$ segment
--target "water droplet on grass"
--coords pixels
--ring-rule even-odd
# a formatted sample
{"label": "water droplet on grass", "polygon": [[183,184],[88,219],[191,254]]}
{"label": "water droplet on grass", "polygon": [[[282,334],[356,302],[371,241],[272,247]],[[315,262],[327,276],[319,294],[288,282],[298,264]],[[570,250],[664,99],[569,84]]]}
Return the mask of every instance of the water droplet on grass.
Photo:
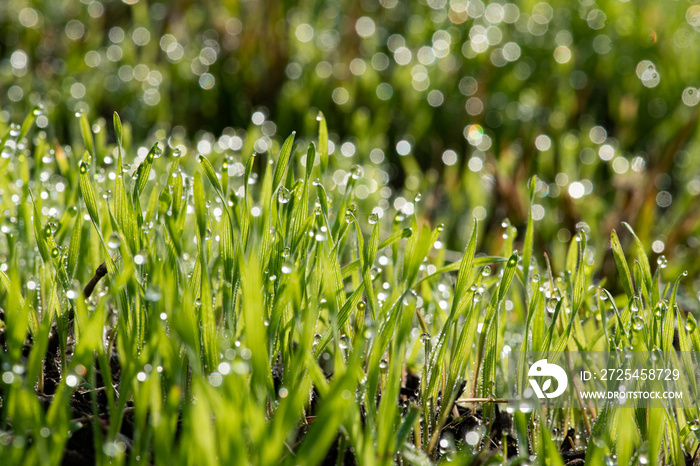
{"label": "water droplet on grass", "polygon": [[688,318],[686,324],[685,322],[685,327],[687,331],[691,334],[694,333],[697,327],[696,321],[692,315],[688,315]]}
{"label": "water droplet on grass", "polygon": [[286,188],[283,186],[279,188],[278,193],[278,202],[281,204],[286,204],[290,201],[292,196],[290,191]]}
{"label": "water droplet on grass", "polygon": [[363,166],[359,165],[355,165],[351,170],[350,172],[351,176],[354,180],[358,180],[359,179],[363,176],[364,172]]}
{"label": "water droplet on grass", "polygon": [[82,162],[81,162],[79,170],[80,174],[85,174],[89,171],[90,167],[89,163],[84,161]]}
{"label": "water droplet on grass", "polygon": [[667,259],[666,259],[665,255],[660,255],[657,259],[657,265],[662,269],[667,267],[668,263]]}
{"label": "water droplet on grass", "polygon": [[119,233],[113,232],[108,239],[108,247],[111,249],[118,249],[120,245],[120,238],[118,234]]}
{"label": "water droplet on grass", "polygon": [[368,219],[368,223],[373,225],[377,223],[379,219],[379,217],[377,213],[371,213]]}
{"label": "water droplet on grass", "polygon": [[638,332],[644,329],[644,321],[642,317],[638,315],[637,315],[633,317],[632,322],[632,328],[636,331]]}
{"label": "water droplet on grass", "polygon": [[635,313],[639,311],[639,298],[635,296],[632,300],[630,304],[630,311],[633,313]]}

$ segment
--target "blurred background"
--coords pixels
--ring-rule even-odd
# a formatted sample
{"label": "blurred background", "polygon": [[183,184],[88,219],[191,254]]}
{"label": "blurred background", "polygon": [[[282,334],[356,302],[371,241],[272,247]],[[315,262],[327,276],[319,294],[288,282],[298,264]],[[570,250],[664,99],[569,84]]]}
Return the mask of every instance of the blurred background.
{"label": "blurred background", "polygon": [[295,130],[304,142],[316,140],[319,110],[328,120],[335,186],[339,191],[355,163],[364,167],[364,177],[355,194],[362,212],[418,214],[433,224],[445,222],[444,247],[462,250],[474,218],[480,219],[484,252],[498,252],[501,244],[517,231],[522,238],[528,213],[527,179],[538,176],[532,216],[536,221],[536,250],[547,252],[555,270],[563,270],[570,238],[581,228],[591,237],[589,254],[601,276],[615,276],[615,266],[608,249],[610,230],[616,228],[628,250],[631,238],[620,222],[629,222],[652,254],[652,270],[660,266],[667,281],[689,269],[683,308],[697,310],[700,286],[700,243],[698,105],[700,98],[700,3],[688,1],[519,1],[445,0],[275,1],[7,0],[0,2],[0,128],[3,133],[39,104],[44,108],[36,122],[43,139],[81,146],[76,112],[85,112],[106,141],[113,141],[111,114],[116,110],[130,126],[133,155],[142,157],[156,139],[191,154],[203,152],[215,161],[231,160],[229,175],[238,176],[250,152],[276,153],[280,140]]}

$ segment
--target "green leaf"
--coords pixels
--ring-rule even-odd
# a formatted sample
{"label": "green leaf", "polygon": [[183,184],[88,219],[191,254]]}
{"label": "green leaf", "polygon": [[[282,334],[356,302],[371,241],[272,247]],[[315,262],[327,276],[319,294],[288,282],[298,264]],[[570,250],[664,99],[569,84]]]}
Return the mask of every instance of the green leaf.
{"label": "green leaf", "polygon": [[123,137],[122,125],[121,120],[116,110],[113,114],[113,124],[115,132],[116,141],[120,151],[121,152]]}
{"label": "green leaf", "polygon": [[94,139],[91,127],[87,117],[86,113],[82,113],[79,120],[81,133],[84,145],[86,150],[91,156],[95,161],[96,157],[94,143]]}
{"label": "green leaf", "polygon": [[529,184],[530,206],[528,212],[528,218],[524,242],[523,245],[523,255],[522,262],[524,279],[526,290],[530,290],[530,264],[532,255],[534,232],[534,224],[532,214],[532,207],[534,203],[535,188],[537,179],[534,175],[530,180]]}
{"label": "green leaf", "polygon": [[412,236],[413,232],[411,228],[405,228],[395,232],[384,240],[379,243],[378,249],[382,249],[395,243],[404,238],[408,238]]}
{"label": "green leaf", "polygon": [[578,236],[579,241],[577,241],[578,247],[578,257],[576,269],[574,277],[572,303],[572,320],[581,306],[583,301],[585,282],[585,277],[584,273],[585,267],[586,237],[584,232],[580,232]]}
{"label": "green leaf", "polygon": [[158,143],[156,142],[149,151],[144,160],[139,166],[136,173],[137,177],[137,183],[135,183],[133,196],[134,202],[138,202],[138,199],[143,191],[149,179],[151,168],[155,158],[162,153]]}
{"label": "green leaf", "polygon": [[276,192],[286,172],[292,152],[292,149],[296,132],[293,132],[285,141],[280,151],[274,173],[272,187],[272,193]]}
{"label": "green leaf", "polygon": [[[463,256],[461,260],[455,288],[455,296],[461,297],[465,295],[467,290],[469,276],[471,272],[474,260],[476,249],[476,240],[478,229],[478,221],[475,217],[472,232],[470,239],[467,245]],[[453,301],[453,308],[456,309],[455,303]],[[454,300],[458,302],[460,300]]]}
{"label": "green leaf", "polygon": [[200,154],[198,157],[198,159],[203,170],[209,181],[222,199],[224,196],[222,187],[215,170],[209,160],[205,156]]}
{"label": "green leaf", "polygon": [[116,170],[117,174],[114,187],[114,214],[116,222],[130,247],[132,254],[136,254],[140,247],[140,237],[136,211],[130,199],[127,194],[122,169],[122,160],[121,151],[119,151]]}
{"label": "green leaf", "polygon": [[320,154],[321,172],[323,175],[326,172],[328,164],[329,154],[328,133],[326,121],[323,113],[319,111],[317,119],[319,122],[319,131],[318,142]]}
{"label": "green leaf", "polygon": [[41,218],[32,195],[33,217],[33,224],[35,237],[39,251],[44,263],[48,264],[52,264],[51,253],[46,237],[51,236],[51,230],[48,225],[44,228],[42,225]]}
{"label": "green leaf", "polygon": [[634,295],[633,283],[624,253],[615,230],[611,230],[611,244],[614,257],[620,276],[621,281],[628,298],[632,298]]}
{"label": "green leaf", "polygon": [[206,236],[207,222],[207,210],[203,200],[206,198],[205,195],[200,173],[196,172],[194,178],[193,194],[195,202],[195,213],[196,223],[200,244],[203,243]]}
{"label": "green leaf", "polygon": [[[696,365],[693,362],[691,342],[688,333],[688,324],[684,324],[680,309],[676,306],[672,306],[675,308],[678,325],[679,346],[681,359],[684,369],[687,374],[694,374]],[[690,376],[689,381],[694,399],[698,399],[698,390],[696,377]],[[688,323],[693,316],[688,312]],[[690,325],[695,325],[694,323]]]}
{"label": "green leaf", "polygon": [[75,220],[73,225],[68,253],[68,275],[71,280],[74,276],[81,246],[83,219],[81,210],[79,207],[78,209]]}
{"label": "green leaf", "polygon": [[95,192],[90,180],[90,164],[85,160],[89,160],[89,155],[87,151],[80,165],[79,172],[79,182],[81,193],[90,217],[92,221],[99,230],[100,222]]}
{"label": "green leaf", "polygon": [[315,145],[311,142],[308,149],[305,164],[306,162],[306,171],[305,178],[307,182],[310,178],[314,167],[316,156],[316,150]]}
{"label": "green leaf", "polygon": [[[676,296],[681,279],[685,277],[688,273],[684,273],[675,280],[668,307],[662,317],[662,342],[661,349],[664,351],[673,351],[673,343],[675,328],[675,318]],[[679,318],[679,327],[680,327],[682,320]],[[679,333],[683,329],[679,328]]]}
{"label": "green leaf", "polygon": [[34,123],[36,118],[36,113],[40,107],[38,106],[26,116],[21,126],[19,134],[16,141],[22,141],[26,137]]}
{"label": "green leaf", "polygon": [[630,225],[626,222],[622,222],[625,227],[630,231],[634,238],[637,252],[637,257],[642,273],[642,279],[646,289],[647,289],[647,292],[651,293],[652,287],[652,277],[651,270],[648,258],[645,251],[644,247],[634,231]]}

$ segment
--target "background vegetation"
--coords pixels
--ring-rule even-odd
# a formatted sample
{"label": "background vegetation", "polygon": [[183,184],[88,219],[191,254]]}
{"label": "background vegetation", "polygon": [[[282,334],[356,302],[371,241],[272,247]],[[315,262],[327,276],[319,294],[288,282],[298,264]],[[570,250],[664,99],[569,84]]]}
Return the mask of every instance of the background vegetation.
{"label": "background vegetation", "polygon": [[[499,2],[430,0],[426,2],[110,1],[12,1],[0,3],[0,171],[0,260],[3,321],[1,446],[13,462],[75,461],[238,462],[244,457],[253,464],[309,461],[422,462],[481,454],[477,462],[502,461],[492,448],[513,438],[512,462],[561,461],[551,451],[570,425],[579,433],[589,461],[659,461],[681,463],[697,453],[697,411],[621,412],[570,407],[565,414],[510,412],[501,424],[492,404],[451,406],[456,397],[501,395],[496,382],[506,369],[498,357],[502,348],[605,349],[631,346],[639,350],[700,348],[693,315],[698,316],[700,231],[698,134],[700,6],[689,2]],[[107,275],[90,294],[84,288],[103,261]],[[605,304],[603,288],[610,290],[621,316]],[[673,283],[686,270],[677,290],[660,284]]]}

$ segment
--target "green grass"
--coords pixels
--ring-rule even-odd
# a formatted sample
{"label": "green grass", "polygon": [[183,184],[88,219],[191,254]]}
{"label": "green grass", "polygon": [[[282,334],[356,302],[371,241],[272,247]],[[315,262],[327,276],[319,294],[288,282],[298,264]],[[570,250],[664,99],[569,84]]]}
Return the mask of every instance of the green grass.
{"label": "green grass", "polygon": [[[650,464],[683,464],[700,446],[698,407],[633,410],[593,401],[593,411],[574,404],[564,409],[513,410],[511,434],[521,445],[515,453],[500,447],[493,453],[486,437],[474,448],[452,434],[454,403],[478,409],[483,423],[475,431],[492,436],[496,403],[470,400],[502,396],[507,364],[501,349],[542,351],[557,359],[567,350],[601,351],[632,347],[637,351],[672,350],[675,329],[686,371],[693,372],[700,340],[694,317],[678,306],[677,295],[682,277],[666,277],[661,266],[652,269],[644,245],[628,226],[611,236],[612,251],[594,253],[585,233],[579,231],[554,270],[533,241],[537,228],[530,215],[522,240],[510,225],[492,232],[473,221],[458,253],[444,249],[444,225],[427,223],[419,201],[416,215],[371,211],[376,198],[357,199],[353,188],[376,175],[328,154],[326,122],[321,116],[317,147],[308,140],[296,144],[294,133],[267,155],[237,157],[180,155],[161,141],[137,158],[128,138],[130,127],[114,113],[114,130],[94,134],[87,115],[78,116],[83,143],[62,147],[31,131],[32,113],[19,131],[8,131],[1,144],[18,149],[0,160],[0,196],[4,218],[0,240],[2,325],[0,431],[3,464],[59,464],[72,436],[88,429],[98,464],[315,464],[351,456],[360,464],[427,464],[454,460],[462,464],[563,464],[554,430],[577,429],[589,465],[615,459],[620,465],[646,457]],[[102,261],[108,273],[88,300],[82,291]],[[596,261],[612,255],[618,272],[595,278]],[[57,359],[56,387],[50,385],[49,359]],[[406,395],[407,376],[421,379],[413,394]],[[497,236],[499,247],[486,255],[481,237],[492,243]],[[535,178],[524,189],[534,203],[537,182]],[[237,162],[246,168],[229,177],[228,167]],[[522,358],[516,370],[523,381],[526,361]],[[57,339],[57,356],[46,352]],[[79,399],[87,413],[77,416]],[[343,169],[342,183],[332,175]]]}

